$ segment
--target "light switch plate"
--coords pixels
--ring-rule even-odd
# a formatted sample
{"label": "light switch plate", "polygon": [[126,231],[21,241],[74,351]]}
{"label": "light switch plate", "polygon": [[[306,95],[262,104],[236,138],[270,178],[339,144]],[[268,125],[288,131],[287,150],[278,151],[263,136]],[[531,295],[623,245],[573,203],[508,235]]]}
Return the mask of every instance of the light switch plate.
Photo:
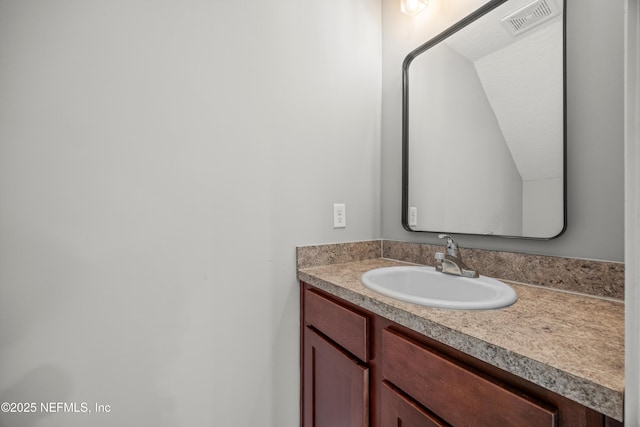
{"label": "light switch plate", "polygon": [[333,228],[346,228],[346,204],[333,204],[334,216],[334,221]]}
{"label": "light switch plate", "polygon": [[417,207],[410,207],[409,210],[409,226],[417,226]]}

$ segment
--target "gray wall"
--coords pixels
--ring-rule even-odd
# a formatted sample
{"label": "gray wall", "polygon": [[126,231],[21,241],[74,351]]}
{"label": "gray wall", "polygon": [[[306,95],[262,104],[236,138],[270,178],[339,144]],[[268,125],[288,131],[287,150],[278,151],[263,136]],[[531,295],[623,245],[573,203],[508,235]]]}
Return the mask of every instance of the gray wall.
{"label": "gray wall", "polygon": [[[567,123],[568,145],[568,226],[565,235],[551,241],[504,240],[496,238],[473,236],[460,236],[459,241],[463,246],[561,256],[618,261],[624,261],[623,94],[623,52],[624,5],[623,1],[567,0],[567,92],[568,112]],[[438,0],[424,13],[412,18],[402,15],[394,2],[383,2],[383,98],[382,149],[382,238],[434,243],[439,240],[432,234],[406,232],[401,225],[401,64],[406,54],[468,13],[468,6]]]}
{"label": "gray wall", "polygon": [[[400,64],[405,54],[451,22],[437,22],[469,11],[451,11],[461,3],[432,0],[431,12],[412,20],[399,14],[397,1],[362,0],[309,2],[251,0],[244,2],[157,1],[1,0],[0,5],[0,313],[0,401],[84,401],[111,404],[112,413],[87,418],[77,414],[0,415],[0,425],[122,426],[254,425],[298,426],[298,304],[294,246],[382,237],[418,241],[436,241],[433,236],[404,232],[400,225]],[[618,2],[569,1],[569,231],[552,243],[460,238],[465,245],[614,260],[622,260],[622,13]],[[347,229],[332,229],[333,202],[347,203]],[[380,107],[380,57],[382,61],[382,116]]]}
{"label": "gray wall", "polygon": [[[309,2],[282,0],[215,1],[183,0],[0,0],[0,402],[95,402],[111,405],[111,414],[0,414],[1,426],[287,426],[298,426],[298,287],[295,275],[295,245],[370,239],[380,232],[380,0],[326,0]],[[347,203],[347,229],[332,229],[332,203]]]}

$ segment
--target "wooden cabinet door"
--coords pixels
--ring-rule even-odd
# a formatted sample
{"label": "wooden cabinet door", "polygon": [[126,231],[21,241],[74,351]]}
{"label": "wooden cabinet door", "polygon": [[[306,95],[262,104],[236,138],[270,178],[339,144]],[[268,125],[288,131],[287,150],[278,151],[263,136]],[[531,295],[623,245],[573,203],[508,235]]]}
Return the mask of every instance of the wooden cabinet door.
{"label": "wooden cabinet door", "polygon": [[386,382],[382,382],[380,392],[380,427],[447,427],[449,425],[428,412],[409,397],[404,395]]}
{"label": "wooden cabinet door", "polygon": [[303,427],[367,427],[369,420],[369,370],[350,354],[335,346],[310,328],[305,326],[304,331],[303,390]]}

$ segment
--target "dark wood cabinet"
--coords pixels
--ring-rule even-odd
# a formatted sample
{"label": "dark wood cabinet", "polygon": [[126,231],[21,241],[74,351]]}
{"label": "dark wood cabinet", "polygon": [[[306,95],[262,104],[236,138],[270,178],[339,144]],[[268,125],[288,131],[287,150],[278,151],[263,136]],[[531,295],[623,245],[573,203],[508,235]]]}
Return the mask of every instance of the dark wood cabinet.
{"label": "dark wood cabinet", "polygon": [[370,400],[369,369],[366,363],[369,357],[369,322],[368,317],[333,301],[312,290],[308,289],[303,292],[302,303],[303,307],[301,319],[302,329],[302,425],[310,427],[369,427],[369,404]]}
{"label": "dark wood cabinet", "polygon": [[302,282],[301,293],[301,422],[303,427],[440,427],[445,426],[556,427],[611,427],[624,425],[568,399],[377,315]]}
{"label": "dark wood cabinet", "polygon": [[430,412],[410,397],[386,381],[382,381],[380,389],[380,425],[387,427],[446,427],[450,426]]}
{"label": "dark wood cabinet", "polygon": [[320,427],[364,427],[369,425],[369,371],[368,367],[308,327],[304,334],[304,352],[305,356],[304,367],[305,384],[304,389],[304,425]]}
{"label": "dark wood cabinet", "polygon": [[557,410],[554,406],[531,397],[524,393],[441,354],[391,329],[383,329],[382,334],[382,361],[381,366],[382,378],[398,387],[448,423],[457,426],[472,425],[478,427],[510,426],[527,427],[553,427],[557,425]]}

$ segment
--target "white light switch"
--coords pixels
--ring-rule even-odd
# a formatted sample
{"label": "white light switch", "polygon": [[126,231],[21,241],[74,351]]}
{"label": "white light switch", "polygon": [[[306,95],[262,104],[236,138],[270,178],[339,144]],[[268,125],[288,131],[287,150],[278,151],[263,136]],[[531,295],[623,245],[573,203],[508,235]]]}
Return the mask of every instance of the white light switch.
{"label": "white light switch", "polygon": [[409,210],[409,226],[417,226],[417,207],[410,207]]}
{"label": "white light switch", "polygon": [[346,228],[346,204],[333,204],[334,214],[334,223],[333,228]]}

